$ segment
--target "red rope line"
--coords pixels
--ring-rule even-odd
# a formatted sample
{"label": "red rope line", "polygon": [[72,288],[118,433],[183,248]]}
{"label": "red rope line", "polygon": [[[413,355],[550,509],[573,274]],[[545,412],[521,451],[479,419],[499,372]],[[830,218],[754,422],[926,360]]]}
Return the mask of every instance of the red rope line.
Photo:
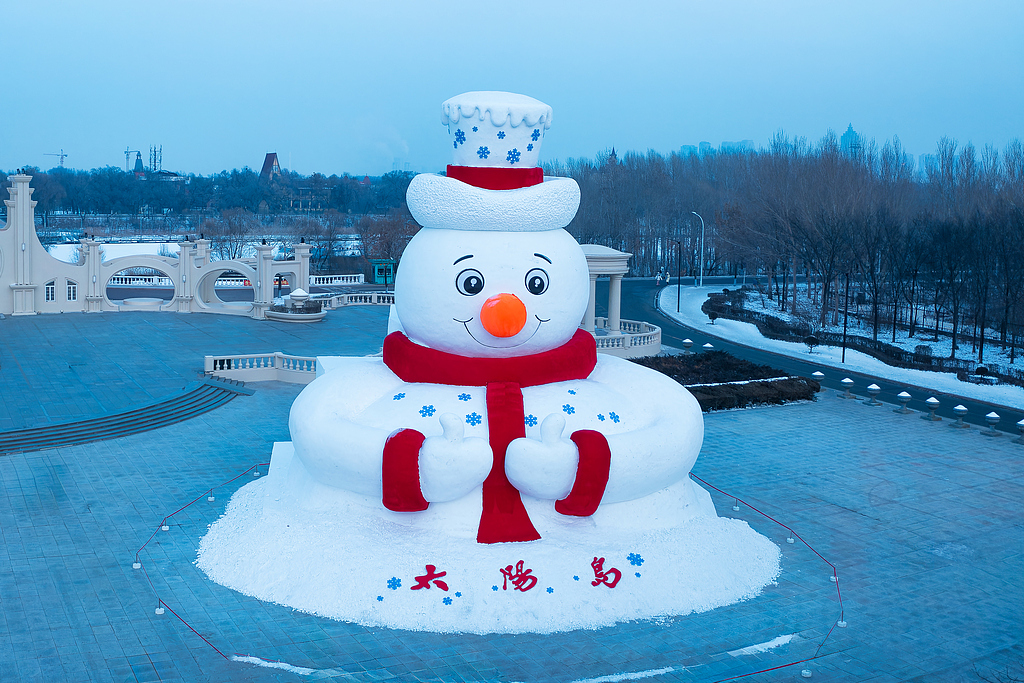
{"label": "red rope line", "polygon": [[840,606],[840,616],[838,620],[834,621],[831,627],[819,644],[812,657],[784,664],[769,668],[718,680],[713,683],[722,683],[784,668],[821,658],[819,654],[822,648],[839,622],[844,619],[844,611],[836,567],[816,550],[792,528],[771,516],[744,500],[712,485],[690,471],[689,476],[706,486],[746,506],[766,518],[784,528],[794,537],[799,539],[806,547],[832,568],[835,585]]}
{"label": "red rope line", "polygon": [[197,631],[185,620],[171,608],[162,600],[159,600],[159,604],[167,609],[193,632],[225,659],[231,659],[222,652],[205,637]]}
{"label": "red rope line", "polygon": [[226,655],[195,629],[160,598],[159,594],[145,566],[140,560],[139,555],[148,545],[170,518],[186,509],[200,500],[215,489],[224,487],[258,468],[269,468],[270,463],[257,463],[234,477],[210,489],[183,506],[163,518],[161,522],[141,547],[135,552],[135,560],[140,566],[154,594],[158,599],[158,604],[168,610],[226,660],[230,658]]}

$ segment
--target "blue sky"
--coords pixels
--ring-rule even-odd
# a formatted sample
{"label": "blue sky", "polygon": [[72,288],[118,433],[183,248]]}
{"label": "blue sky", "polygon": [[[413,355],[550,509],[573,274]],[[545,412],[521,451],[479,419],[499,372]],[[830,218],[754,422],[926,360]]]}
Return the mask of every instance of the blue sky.
{"label": "blue sky", "polygon": [[685,144],[751,139],[761,146],[778,130],[816,140],[830,127],[841,134],[848,124],[880,142],[897,134],[911,154],[930,153],[941,136],[1001,147],[1024,131],[1024,2],[983,2],[810,2],[757,0],[507,3],[260,1],[5,2],[0,17],[5,97],[0,112],[0,168],[56,166],[56,157],[43,155],[65,149],[68,167],[124,166],[124,150],[162,145],[165,169],[204,174],[242,166],[259,167],[266,152],[277,151],[283,165],[302,173],[380,174],[392,168],[437,172],[449,162],[448,141],[439,117],[441,101],[467,90],[511,90],[539,98],[554,107],[554,125],[546,138],[541,160],[590,157],[605,149],[670,152]]}

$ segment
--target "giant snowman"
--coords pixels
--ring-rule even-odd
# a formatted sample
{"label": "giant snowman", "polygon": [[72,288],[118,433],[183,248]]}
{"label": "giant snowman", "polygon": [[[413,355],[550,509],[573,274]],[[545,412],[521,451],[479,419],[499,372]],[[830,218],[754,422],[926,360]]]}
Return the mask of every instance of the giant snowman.
{"label": "giant snowman", "polygon": [[589,301],[589,274],[583,251],[565,229],[576,213],[581,195],[574,179],[544,176],[538,162],[541,143],[551,124],[552,108],[530,97],[502,92],[469,92],[442,103],[442,122],[450,132],[455,158],[446,175],[418,175],[407,190],[408,209],[423,227],[407,245],[395,279],[395,300],[381,357],[319,359],[320,376],[295,399],[288,421],[293,442],[275,444],[269,477],[241,488],[201,544],[198,563],[213,580],[251,595],[321,615],[368,624],[424,630],[484,632],[546,632],[701,611],[754,596],[778,574],[778,548],[740,521],[717,517],[710,495],[687,477],[703,441],[703,418],[696,400],[674,380],[625,360],[597,354],[594,337],[579,327]]}

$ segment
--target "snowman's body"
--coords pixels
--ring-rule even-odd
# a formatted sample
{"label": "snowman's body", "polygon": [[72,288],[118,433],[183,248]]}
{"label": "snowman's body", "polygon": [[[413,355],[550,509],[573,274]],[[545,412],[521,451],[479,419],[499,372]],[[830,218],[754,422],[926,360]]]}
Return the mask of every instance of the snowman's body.
{"label": "snowman's body", "polygon": [[[379,358],[339,358],[330,364],[331,370],[307,387],[293,405],[292,435],[298,457],[291,467],[303,469],[310,479],[337,491],[321,488],[318,502],[324,495],[361,502],[366,508],[379,510],[382,516],[409,525],[432,524],[445,519],[438,531],[463,536],[475,531],[480,515],[480,485],[490,467],[454,464],[426,481],[427,472],[421,472],[426,498],[432,503],[429,513],[390,513],[381,506],[382,451],[387,437],[400,429],[416,429],[428,437],[442,437],[439,415],[453,413],[463,420],[466,437],[487,440],[488,418],[484,387],[402,382]],[[637,500],[677,484],[672,494],[681,498],[678,513],[671,521],[676,524],[695,514],[715,514],[705,494],[686,478],[702,441],[703,422],[695,399],[675,382],[655,372],[618,358],[602,355],[589,378],[523,388],[525,430],[527,439],[541,441],[541,421],[550,414],[561,414],[565,420],[565,434],[584,429],[600,431],[607,437],[612,455],[608,484],[595,523],[660,525],[658,519],[642,519],[644,505],[612,505]],[[525,504],[542,538],[552,531],[543,525],[575,524],[574,519],[543,512],[552,508],[552,494],[562,497],[568,492],[564,472],[534,468],[517,479]]]}
{"label": "snowman's body", "polygon": [[[686,478],[703,439],[703,419],[697,402],[683,387],[665,376],[619,358],[601,356],[590,371],[576,379],[522,386],[522,437],[512,441],[503,459],[488,446],[490,422],[486,385],[404,381],[386,365],[386,357],[335,359],[330,370],[307,387],[293,404],[290,426],[297,458],[292,467],[302,467],[314,482],[379,501],[383,498],[384,447],[390,436],[401,430],[414,430],[426,438],[418,460],[419,489],[430,506],[462,500],[459,510],[480,506],[480,487],[493,468],[504,466],[505,474],[522,496],[551,504],[568,496],[577,478],[581,458],[569,436],[585,429],[603,434],[611,455],[601,506],[636,500],[680,482],[690,512],[696,514],[704,497]],[[525,362],[572,339],[594,341],[576,328],[587,303],[588,272],[581,249],[564,230],[508,233],[422,229],[407,248],[396,281],[396,326],[417,345],[468,358],[514,358]],[[479,305],[494,293],[506,293],[523,302],[527,320],[517,334],[495,338],[480,322]],[[448,416],[449,429],[443,429],[441,416]]]}

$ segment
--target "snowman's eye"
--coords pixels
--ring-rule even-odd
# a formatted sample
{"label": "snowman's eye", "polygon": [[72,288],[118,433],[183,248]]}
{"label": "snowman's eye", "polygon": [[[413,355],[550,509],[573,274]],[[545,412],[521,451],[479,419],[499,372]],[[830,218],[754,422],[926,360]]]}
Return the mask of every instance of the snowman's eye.
{"label": "snowman's eye", "polygon": [[484,287],[484,279],[481,273],[474,269],[467,269],[460,272],[456,279],[456,288],[462,294],[468,296],[472,296],[481,292]]}
{"label": "snowman's eye", "polygon": [[529,271],[526,276],[525,281],[526,286],[529,292],[535,295],[541,295],[546,291],[549,285],[549,276],[544,270],[537,268]]}

